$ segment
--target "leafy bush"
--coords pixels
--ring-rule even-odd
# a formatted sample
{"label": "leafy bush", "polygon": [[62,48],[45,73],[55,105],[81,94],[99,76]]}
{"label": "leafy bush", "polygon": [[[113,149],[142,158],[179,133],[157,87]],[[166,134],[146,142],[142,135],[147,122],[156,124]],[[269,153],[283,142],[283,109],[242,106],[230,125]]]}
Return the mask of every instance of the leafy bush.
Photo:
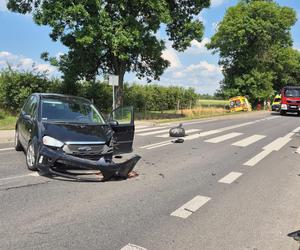
{"label": "leafy bush", "polygon": [[32,71],[24,71],[20,72],[9,67],[0,71],[0,108],[14,113],[18,111],[21,107],[29,95],[35,92],[43,92],[56,91],[60,88],[60,83],[57,79],[49,80],[45,73],[41,73]]}
{"label": "leafy bush", "polygon": [[[29,95],[35,92],[48,92],[68,94],[76,92],[78,95],[94,101],[94,103],[102,112],[107,113],[111,111],[112,107],[112,87],[106,83],[98,81],[97,82],[81,81],[76,84],[76,90],[68,90],[65,83],[58,79],[48,79],[46,73],[41,73],[33,71],[18,71],[9,67],[0,71],[0,108],[13,113],[17,112],[21,107]],[[167,87],[154,84],[145,85],[131,84],[124,84],[124,106],[134,106],[135,110],[140,112],[153,111],[158,111],[162,112],[166,110],[174,110],[178,108],[189,108],[195,106],[199,96],[195,92],[192,88],[186,89],[182,87],[171,86]]]}

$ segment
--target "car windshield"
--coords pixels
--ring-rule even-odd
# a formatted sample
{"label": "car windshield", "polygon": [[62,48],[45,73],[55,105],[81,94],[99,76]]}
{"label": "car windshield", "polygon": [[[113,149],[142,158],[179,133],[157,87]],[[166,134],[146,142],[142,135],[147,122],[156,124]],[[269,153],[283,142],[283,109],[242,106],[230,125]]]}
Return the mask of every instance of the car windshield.
{"label": "car windshield", "polygon": [[288,97],[300,97],[300,89],[296,88],[298,89],[286,89],[285,92],[285,96]]}
{"label": "car windshield", "polygon": [[103,118],[92,104],[85,100],[80,98],[71,97],[67,97],[57,98],[50,97],[48,98],[42,98],[42,120],[45,121],[68,122],[78,123],[105,124],[105,122]]}

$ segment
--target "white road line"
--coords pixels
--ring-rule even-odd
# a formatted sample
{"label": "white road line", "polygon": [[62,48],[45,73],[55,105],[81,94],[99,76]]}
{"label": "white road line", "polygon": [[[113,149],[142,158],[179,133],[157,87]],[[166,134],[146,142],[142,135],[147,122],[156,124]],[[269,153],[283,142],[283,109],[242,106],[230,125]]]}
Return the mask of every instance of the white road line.
{"label": "white road line", "polygon": [[[202,130],[200,129],[188,129],[190,130],[186,130],[185,132],[188,137],[188,134],[198,132]],[[169,133],[167,133],[163,135],[158,135],[155,137],[162,138],[168,138],[169,137]]]}
{"label": "white road line", "polygon": [[147,249],[136,245],[132,244],[129,243],[129,244],[125,246],[122,248],[120,249],[123,250],[147,250]]}
{"label": "white road line", "polygon": [[255,156],[245,163],[242,165],[248,166],[252,166],[250,167],[254,166],[263,159],[271,153],[273,151],[267,151],[265,150],[261,152]]}
{"label": "white road line", "polygon": [[239,178],[242,174],[243,173],[236,172],[232,172],[230,173],[218,181],[218,182],[227,184],[231,184],[232,183]]}
{"label": "white road line", "polygon": [[12,147],[10,148],[4,148],[0,149],[0,153],[2,151],[8,151],[16,149]]}
{"label": "white road line", "polygon": [[148,150],[157,148],[165,146],[170,145],[173,143],[171,142],[166,142],[166,143],[155,146],[149,147],[147,148]]}
{"label": "white road line", "polygon": [[239,136],[243,134],[241,133],[233,133],[235,132],[227,134],[221,136],[210,139],[205,141],[206,142],[212,143],[216,143],[223,142],[223,141],[231,139]]}
{"label": "white road line", "polygon": [[163,144],[164,144],[172,141],[169,140],[167,141],[165,141],[157,143],[146,145],[145,145],[139,148],[146,148],[155,146]]}
{"label": "white road line", "polygon": [[136,135],[141,136],[145,136],[159,134],[165,133],[169,131],[171,129],[163,129],[165,130],[154,131],[138,134]]}
{"label": "white road line", "polygon": [[242,147],[245,147],[250,145],[266,137],[267,136],[261,135],[255,135],[248,137],[242,140],[236,142],[231,145]]}
{"label": "white road line", "polygon": [[193,198],[193,199],[189,201],[169,215],[179,217],[184,219],[188,218],[191,214],[195,212],[201,207],[208,202],[208,201],[212,199],[210,197],[200,196],[200,195]]}
{"label": "white road line", "polygon": [[[246,126],[254,124],[260,122],[264,121],[266,119],[260,119],[253,121],[235,125],[222,128],[208,131],[200,132],[202,133],[186,136],[184,139],[185,141],[197,139],[201,137],[203,137],[219,133],[229,130]],[[163,145],[160,147],[172,144],[170,140],[162,142],[151,144],[141,147],[139,148],[148,148],[152,147],[157,149],[159,144]],[[154,127],[156,128],[151,128],[151,130],[155,130],[163,128],[168,128],[166,127]],[[270,117],[273,119],[277,118],[279,117]],[[147,131],[149,131],[149,129],[144,130]],[[143,130],[138,131],[141,132],[143,132]]]}
{"label": "white road line", "polygon": [[25,174],[27,175],[14,176],[5,178],[1,178],[0,181],[5,181],[15,179],[27,177],[33,176],[34,177],[40,176],[39,175],[36,171],[35,173]]}
{"label": "white road line", "polygon": [[283,137],[280,137],[275,140],[264,147],[263,146],[263,151],[258,154],[242,165],[249,166],[254,166],[263,159],[267,156],[274,151],[278,151],[293,139],[291,138],[295,133],[299,131],[300,127],[298,127],[290,133]]}
{"label": "white road line", "polygon": [[290,141],[291,141],[291,138],[289,137],[280,137],[278,138],[263,148],[263,150],[268,151],[278,151]]}
{"label": "white road line", "polygon": [[134,127],[137,129],[149,128],[148,127],[150,126],[139,125]]}
{"label": "white road line", "polygon": [[135,133],[139,133],[148,131],[152,131],[161,129],[165,129],[169,127],[165,126],[156,126],[158,127],[154,127],[142,129],[137,129],[136,128]]}

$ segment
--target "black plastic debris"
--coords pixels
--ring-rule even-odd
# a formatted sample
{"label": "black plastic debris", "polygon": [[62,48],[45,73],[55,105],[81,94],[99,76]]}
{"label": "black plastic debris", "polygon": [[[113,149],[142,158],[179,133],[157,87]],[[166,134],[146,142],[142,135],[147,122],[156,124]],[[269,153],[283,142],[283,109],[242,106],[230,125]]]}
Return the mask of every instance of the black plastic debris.
{"label": "black plastic debris", "polygon": [[170,129],[169,132],[170,137],[184,137],[185,135],[185,130],[182,126],[182,124],[177,125],[179,126]]}
{"label": "black plastic debris", "polygon": [[172,141],[174,143],[183,143],[184,141],[184,139],[180,138],[177,139]]}
{"label": "black plastic debris", "polygon": [[286,236],[291,237],[296,241],[300,242],[300,230],[296,231],[288,234],[288,235]]}

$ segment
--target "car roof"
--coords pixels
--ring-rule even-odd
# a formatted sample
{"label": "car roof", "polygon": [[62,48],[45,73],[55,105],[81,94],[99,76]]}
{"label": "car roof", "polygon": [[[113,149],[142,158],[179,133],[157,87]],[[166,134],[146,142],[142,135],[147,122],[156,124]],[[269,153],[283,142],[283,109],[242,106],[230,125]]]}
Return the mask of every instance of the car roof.
{"label": "car roof", "polygon": [[284,87],[282,88],[284,89],[300,89],[300,86],[286,86]]}
{"label": "car roof", "polygon": [[50,97],[59,98],[74,98],[83,100],[87,102],[91,102],[91,101],[85,98],[77,96],[70,95],[66,95],[54,93],[35,93],[32,95],[37,95],[41,97],[42,98],[52,98]]}

